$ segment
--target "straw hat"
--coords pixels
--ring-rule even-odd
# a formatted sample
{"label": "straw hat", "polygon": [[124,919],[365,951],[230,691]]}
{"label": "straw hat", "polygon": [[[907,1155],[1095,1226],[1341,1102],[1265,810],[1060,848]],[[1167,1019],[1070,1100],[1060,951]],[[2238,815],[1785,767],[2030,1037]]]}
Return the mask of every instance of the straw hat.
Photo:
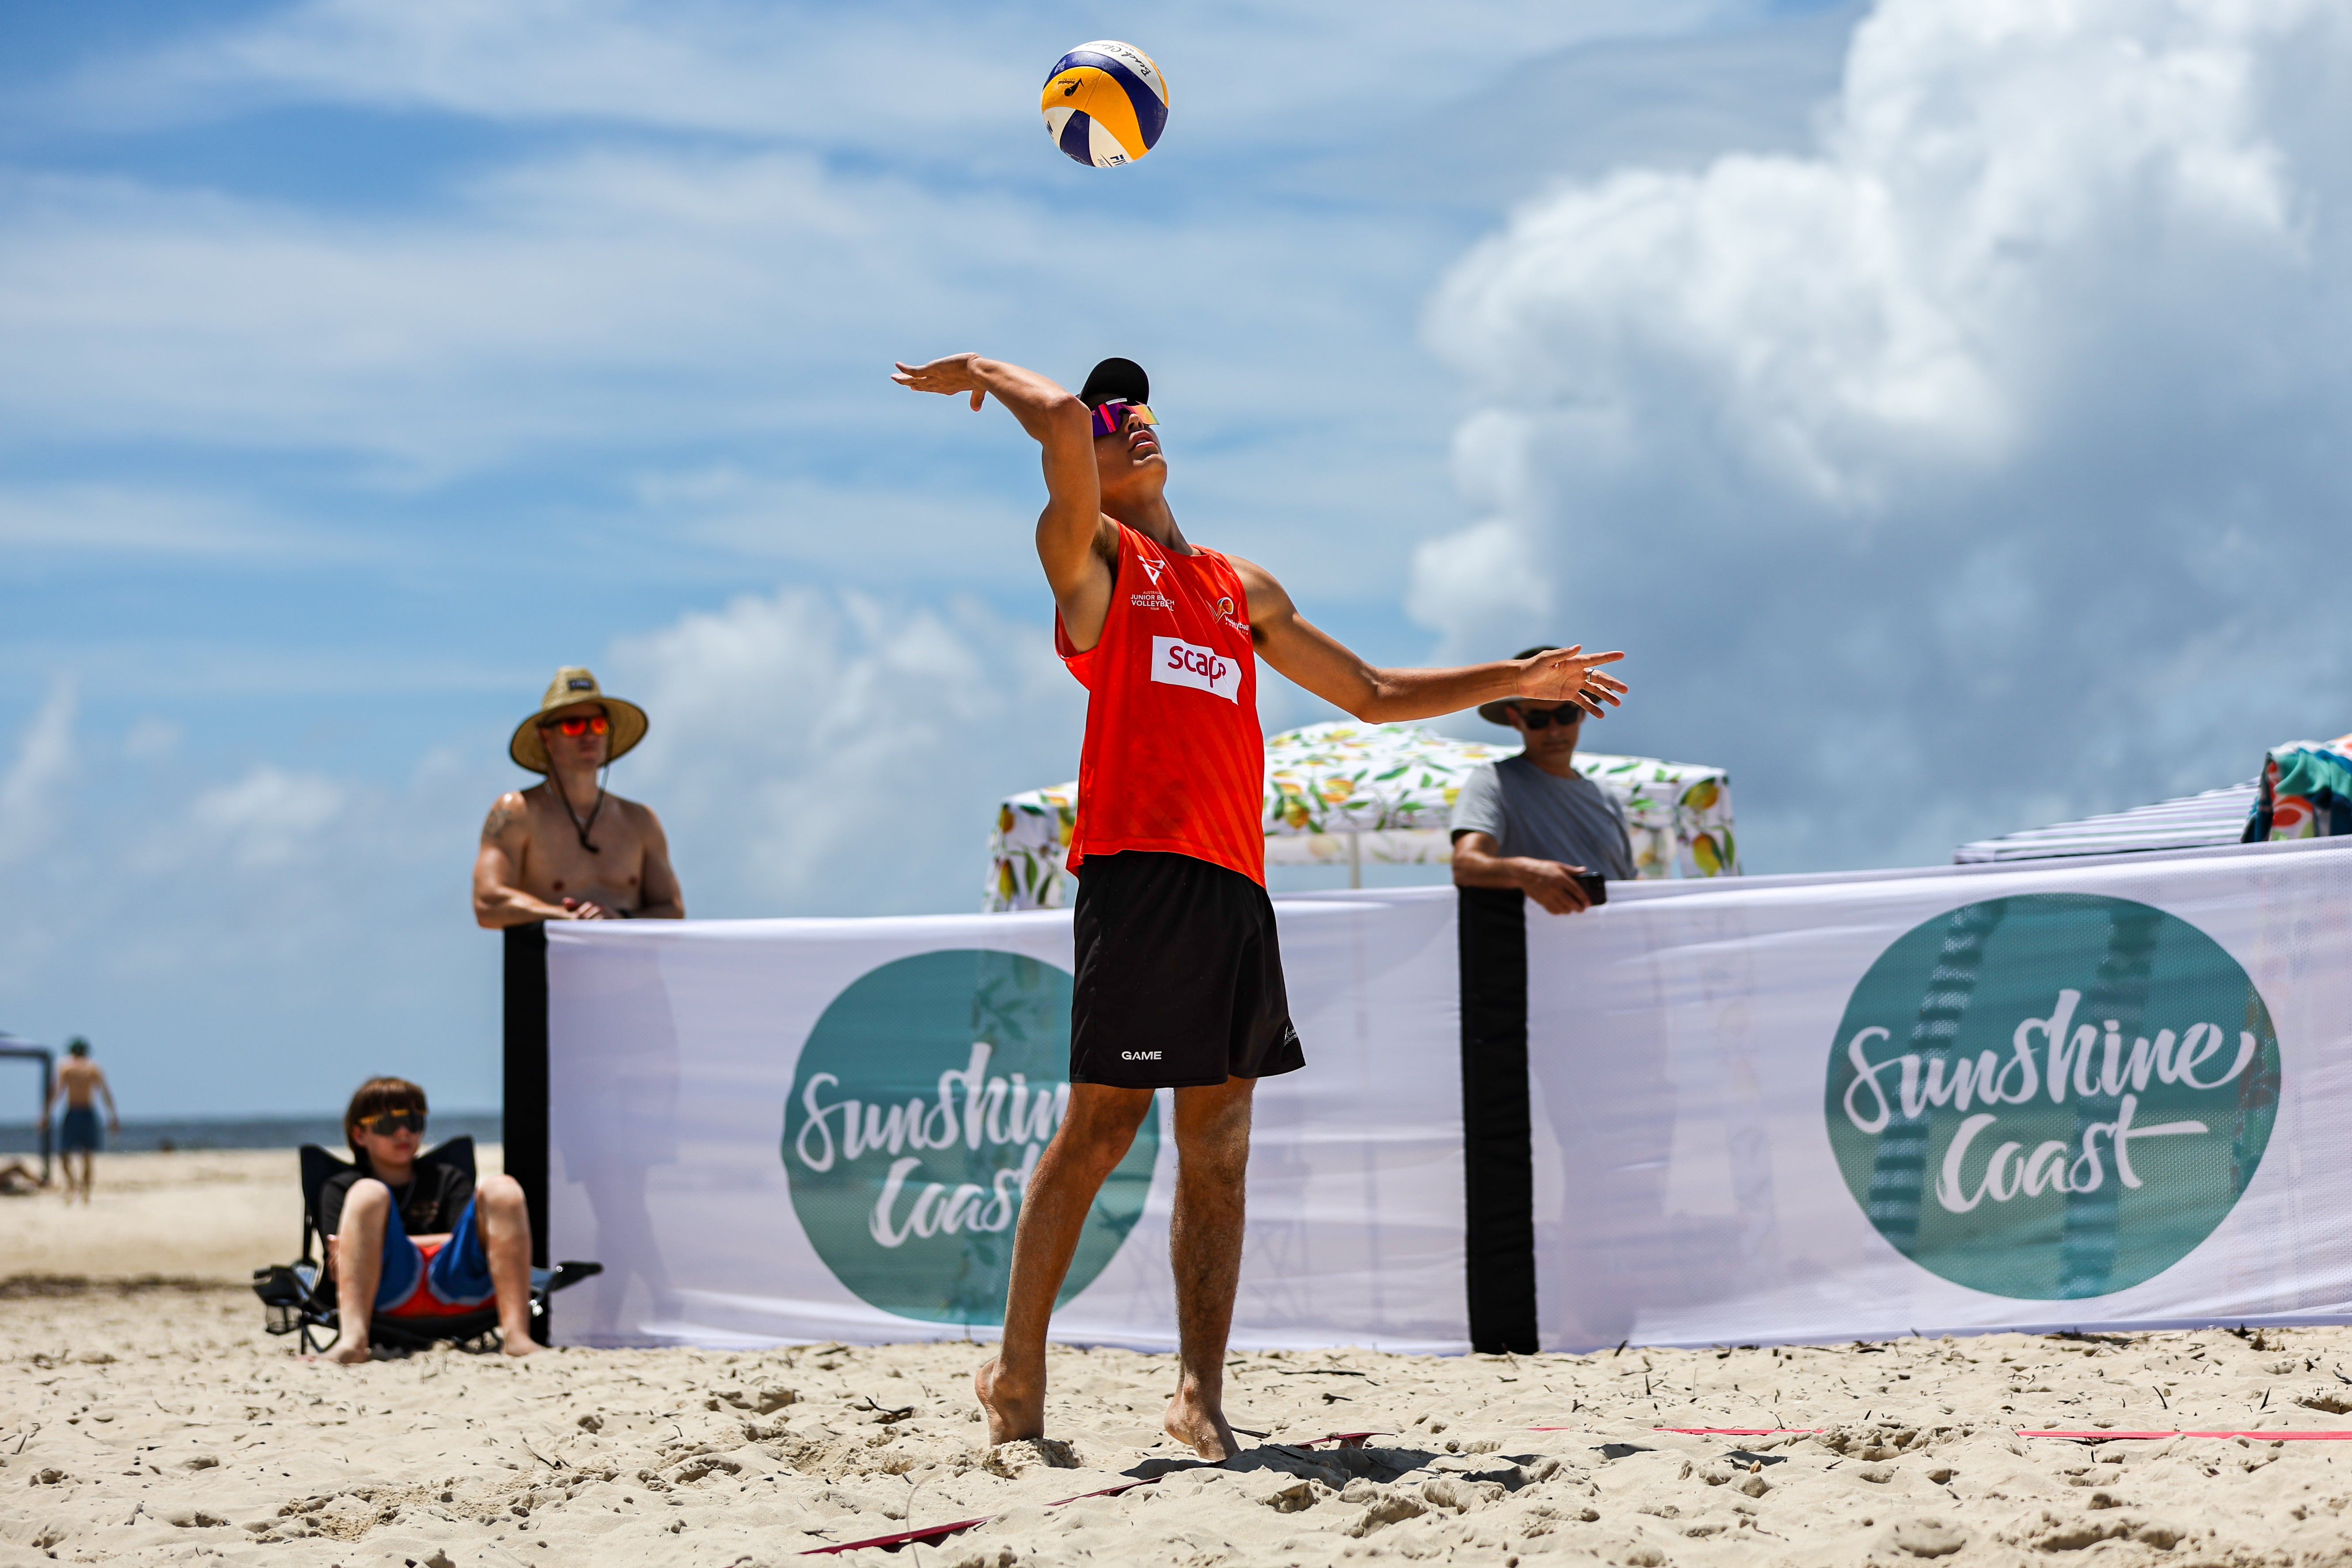
{"label": "straw hat", "polygon": [[559,669],[542,699],[538,711],[517,726],[509,743],[509,756],[522,768],[543,774],[550,772],[550,761],[538,726],[542,716],[552,710],[591,701],[601,704],[612,724],[606,762],[618,759],[642,741],[649,729],[649,719],[643,710],[633,703],[604,694],[592,672],[584,667],[565,667]]}
{"label": "straw hat", "polygon": [[[1476,710],[1479,716],[1491,723],[1510,727],[1507,712],[1524,700],[1515,697],[1483,704]],[[1538,645],[1522,650],[1513,657],[1517,660],[1524,660],[1542,652],[1554,650],[1557,645]],[[1591,718],[1599,716],[1588,713],[1584,717]]]}

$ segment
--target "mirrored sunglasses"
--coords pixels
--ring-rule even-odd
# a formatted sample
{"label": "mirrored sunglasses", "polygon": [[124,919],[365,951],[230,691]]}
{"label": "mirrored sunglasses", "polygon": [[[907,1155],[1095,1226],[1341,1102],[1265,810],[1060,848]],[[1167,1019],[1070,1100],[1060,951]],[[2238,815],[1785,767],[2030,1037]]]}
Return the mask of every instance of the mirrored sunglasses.
{"label": "mirrored sunglasses", "polygon": [[541,722],[540,728],[543,731],[555,731],[567,737],[577,738],[585,734],[606,735],[610,729],[610,720],[600,714],[590,716],[576,716]]}
{"label": "mirrored sunglasses", "polygon": [[426,1120],[425,1112],[413,1110],[380,1112],[360,1118],[354,1124],[360,1131],[373,1135],[386,1136],[404,1131],[412,1131],[421,1135],[425,1128]]}
{"label": "mirrored sunglasses", "polygon": [[1149,426],[1155,426],[1159,421],[1147,405],[1110,400],[1092,409],[1092,435],[1097,437],[1116,435],[1124,430],[1131,421]]}

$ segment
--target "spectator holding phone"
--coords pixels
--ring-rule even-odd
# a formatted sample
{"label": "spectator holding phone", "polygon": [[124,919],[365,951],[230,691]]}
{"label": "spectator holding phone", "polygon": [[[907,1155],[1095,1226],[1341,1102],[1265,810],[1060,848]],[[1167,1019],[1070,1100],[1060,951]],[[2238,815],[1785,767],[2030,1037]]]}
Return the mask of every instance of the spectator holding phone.
{"label": "spectator holding phone", "polygon": [[[1523,753],[1476,768],[1462,789],[1452,810],[1453,879],[1456,886],[1518,889],[1552,914],[1580,913],[1600,900],[1600,879],[1632,879],[1634,869],[1628,826],[1621,802],[1574,770],[1573,761],[1585,712],[1578,704],[1509,698],[1480,706],[1479,716],[1521,732]],[[1521,660],[1546,650],[1540,647],[1522,651]]]}

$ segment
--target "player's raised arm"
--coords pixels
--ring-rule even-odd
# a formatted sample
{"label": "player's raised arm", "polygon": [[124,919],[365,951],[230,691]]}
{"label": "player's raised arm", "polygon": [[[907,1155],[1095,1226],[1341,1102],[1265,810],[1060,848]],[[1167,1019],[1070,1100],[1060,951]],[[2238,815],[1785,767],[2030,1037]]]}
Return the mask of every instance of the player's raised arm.
{"label": "player's raised arm", "polygon": [[993,395],[1040,445],[1048,501],[1038,521],[1035,541],[1040,560],[1066,621],[1075,631],[1083,621],[1098,626],[1111,581],[1097,548],[1104,524],[1088,410],[1076,397],[1049,379],[1018,365],[962,353],[917,366],[898,363],[892,380],[910,389],[949,395],[966,393],[975,412]]}
{"label": "player's raised arm", "polygon": [[1623,658],[1621,650],[1585,655],[1580,646],[1546,651],[1528,658],[1449,668],[1383,668],[1371,666],[1300,615],[1281,584],[1263,568],[1235,557],[1234,563],[1247,590],[1252,637],[1261,657],[1291,680],[1366,722],[1402,721],[1453,712],[1507,697],[1571,702],[1596,715],[1619,702],[1626,684],[1597,668]]}

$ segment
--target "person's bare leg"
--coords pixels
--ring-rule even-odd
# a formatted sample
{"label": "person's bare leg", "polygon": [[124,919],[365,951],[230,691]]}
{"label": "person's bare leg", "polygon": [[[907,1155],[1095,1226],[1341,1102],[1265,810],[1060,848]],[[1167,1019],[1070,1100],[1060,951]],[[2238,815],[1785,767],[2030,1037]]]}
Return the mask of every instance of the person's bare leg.
{"label": "person's bare leg", "polygon": [[527,1355],[542,1349],[530,1336],[530,1236],[526,1196],[518,1181],[507,1174],[488,1177],[478,1189],[475,1200],[486,1254],[496,1293],[504,1353],[512,1356]]}
{"label": "person's bare leg", "polygon": [[356,1181],[347,1194],[333,1244],[341,1332],[336,1343],[324,1358],[345,1365],[366,1362],[372,1353],[370,1332],[373,1305],[381,1277],[383,1237],[392,1202],[388,1187],[372,1177]]}
{"label": "person's bare leg", "polygon": [[1245,1215],[1245,1186],[1254,1079],[1231,1079],[1222,1085],[1174,1090],[1178,1176],[1171,1219],[1171,1247],[1180,1330],[1180,1385],[1163,1417],[1166,1431],[1206,1460],[1220,1462],[1238,1453],[1239,1444],[1222,1410],[1223,1373],[1241,1264]]}
{"label": "person's bare leg", "polygon": [[1073,1083],[1066,1115],[1047,1145],[1026,1189],[1016,1225],[1003,1342],[998,1355],[975,1373],[975,1391],[986,1416],[991,1445],[1043,1436],[1046,1339],[1051,1313],[1098,1189],[1127,1152],[1151,1103],[1152,1090]]}

